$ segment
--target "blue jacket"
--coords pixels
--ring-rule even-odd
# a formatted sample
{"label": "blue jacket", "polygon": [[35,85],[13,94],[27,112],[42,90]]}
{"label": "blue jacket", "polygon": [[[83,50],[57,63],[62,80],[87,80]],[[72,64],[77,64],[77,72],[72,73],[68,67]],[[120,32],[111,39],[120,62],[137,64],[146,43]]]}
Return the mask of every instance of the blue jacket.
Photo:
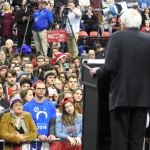
{"label": "blue jacket", "polygon": [[80,137],[81,139],[82,135],[82,116],[81,114],[77,114],[75,120],[75,125],[73,126],[65,126],[62,122],[62,115],[58,115],[56,121],[56,137],[60,138],[67,139],[68,136],[75,137]]}
{"label": "blue jacket", "polygon": [[46,8],[44,8],[41,12],[38,8],[37,12],[36,10],[33,15],[34,21],[32,25],[32,30],[37,31],[41,31],[45,30],[48,26],[48,23],[51,23],[52,25],[53,21],[53,17],[51,11]]}

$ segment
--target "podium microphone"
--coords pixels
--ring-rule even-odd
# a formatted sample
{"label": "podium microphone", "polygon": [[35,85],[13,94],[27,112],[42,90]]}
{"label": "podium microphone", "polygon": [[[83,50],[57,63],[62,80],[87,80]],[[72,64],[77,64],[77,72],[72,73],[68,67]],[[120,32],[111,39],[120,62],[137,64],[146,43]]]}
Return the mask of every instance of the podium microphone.
{"label": "podium microphone", "polygon": [[83,66],[90,70],[91,70],[91,67],[87,66],[88,65],[83,64]]}

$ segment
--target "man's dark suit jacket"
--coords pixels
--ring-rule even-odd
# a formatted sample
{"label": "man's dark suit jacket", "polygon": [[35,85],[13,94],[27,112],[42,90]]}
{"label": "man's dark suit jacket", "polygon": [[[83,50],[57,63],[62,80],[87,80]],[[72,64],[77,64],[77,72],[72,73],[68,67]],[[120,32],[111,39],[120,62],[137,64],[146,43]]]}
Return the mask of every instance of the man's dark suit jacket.
{"label": "man's dark suit jacket", "polygon": [[140,32],[138,29],[127,29],[123,31],[116,32],[112,34],[109,40],[107,51],[105,63],[103,67],[97,70],[96,75],[99,78],[106,75],[111,74],[111,79],[109,97],[109,109],[112,110],[116,108],[117,107],[144,107],[149,108],[150,106],[150,36],[149,34]]}

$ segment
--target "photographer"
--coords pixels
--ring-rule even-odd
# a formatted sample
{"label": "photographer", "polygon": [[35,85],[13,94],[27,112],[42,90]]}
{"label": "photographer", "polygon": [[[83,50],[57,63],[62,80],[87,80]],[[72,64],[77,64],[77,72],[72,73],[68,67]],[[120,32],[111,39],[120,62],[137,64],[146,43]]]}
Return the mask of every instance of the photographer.
{"label": "photographer", "polygon": [[69,0],[68,3],[69,10],[66,21],[66,26],[67,38],[67,42],[68,50],[71,54],[71,57],[74,58],[78,56],[78,48],[77,44],[78,34],[80,30],[80,24],[81,16],[82,14],[80,10],[75,7],[75,2],[73,0]]}
{"label": "photographer", "polygon": [[36,50],[38,54],[43,54],[41,55],[47,56],[47,51],[48,47],[46,30],[48,28],[48,24],[52,24],[53,22],[53,18],[52,14],[50,10],[46,8],[47,4],[48,3],[44,0],[42,1],[41,1],[39,5],[39,9],[38,10],[34,12],[33,17],[34,17],[34,21],[32,25],[32,31],[33,35],[36,48]]}
{"label": "photographer", "polygon": [[[22,0],[22,7],[18,10],[17,11],[15,17],[15,22],[17,22],[18,32],[18,48],[22,47],[22,44],[24,44],[23,41],[25,36],[25,38],[26,44],[30,46],[31,46],[31,34],[32,36],[31,27],[31,23],[30,21],[28,25],[28,20],[30,16],[30,10],[27,6],[27,0]],[[27,33],[26,31],[27,28]]]}

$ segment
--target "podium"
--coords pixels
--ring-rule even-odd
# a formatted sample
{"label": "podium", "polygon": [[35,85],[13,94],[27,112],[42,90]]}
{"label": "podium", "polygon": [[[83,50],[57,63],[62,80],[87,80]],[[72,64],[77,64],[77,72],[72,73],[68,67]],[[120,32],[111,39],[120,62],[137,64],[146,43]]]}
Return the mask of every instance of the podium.
{"label": "podium", "polygon": [[100,67],[104,64],[104,60],[83,60],[82,73],[82,83],[84,86],[84,91],[83,110],[83,128],[82,145],[82,149],[85,150],[110,150],[110,125],[109,106],[109,89],[110,77],[105,77],[100,79],[94,78],[91,77],[89,73],[89,69],[84,66],[84,64],[92,68],[95,67]]}

